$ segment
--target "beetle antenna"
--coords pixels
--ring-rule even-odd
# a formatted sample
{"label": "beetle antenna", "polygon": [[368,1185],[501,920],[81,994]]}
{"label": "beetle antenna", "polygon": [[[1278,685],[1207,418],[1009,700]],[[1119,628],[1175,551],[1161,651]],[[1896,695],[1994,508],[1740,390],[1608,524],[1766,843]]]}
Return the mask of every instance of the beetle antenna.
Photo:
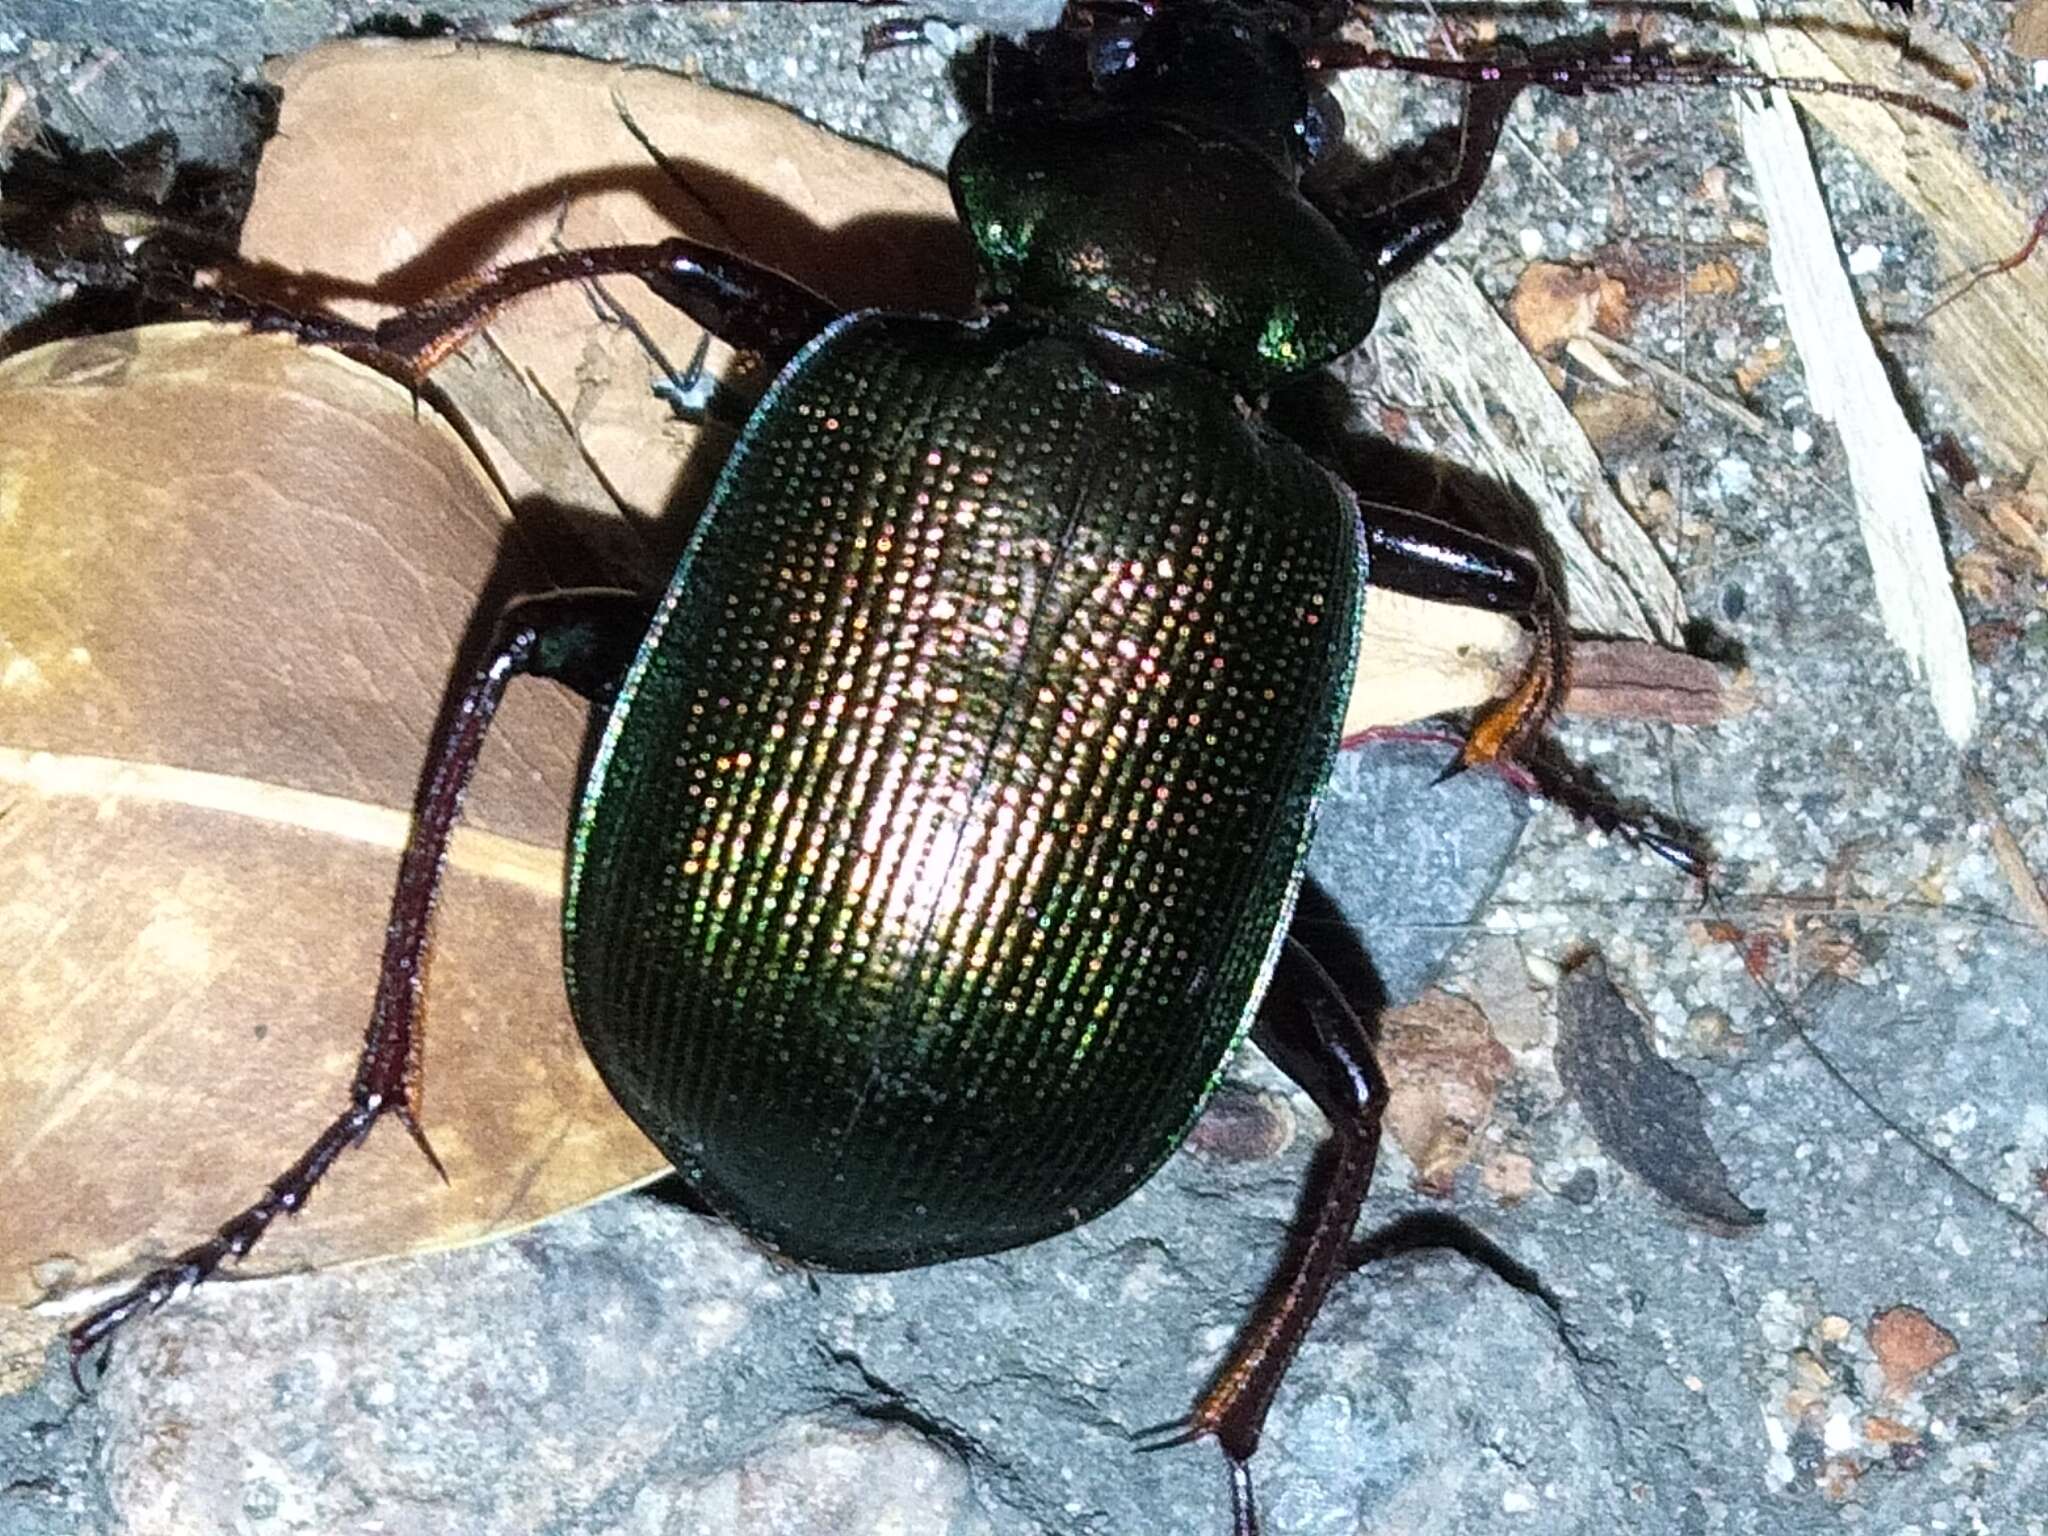
{"label": "beetle antenna", "polygon": [[[1803,1008],[1773,981],[1764,966],[1754,963],[1744,954],[1742,969],[1772,1020],[1808,1054],[1825,1075],[1881,1125],[1897,1135],[1915,1155],[1954,1181],[1964,1192],[2038,1240],[2048,1241],[2048,1231],[2026,1212],[1956,1164],[1941,1149],[1887,1107],[1879,1097],[1842,1066],[1817,1037]],[[1709,891],[1704,904],[1715,915],[1722,940],[1741,953],[1747,937],[1720,893]]]}
{"label": "beetle antenna", "polygon": [[[504,24],[516,29],[535,27],[611,11],[646,7],[653,5],[676,5],[690,3],[690,0],[559,0],[559,3],[549,4],[521,14]],[[868,7],[878,7],[898,4],[901,0],[808,0],[808,3],[848,3]],[[794,0],[795,4],[806,0]]]}
{"label": "beetle antenna", "polygon": [[1661,46],[1641,47],[1627,34],[1620,34],[1614,52],[1562,54],[1553,57],[1456,59],[1411,55],[1333,38],[1307,44],[1303,58],[1309,69],[1336,71],[1360,69],[1402,73],[1467,83],[1546,88],[1565,95],[1603,94],[1644,86],[1780,88],[1794,93],[1840,95],[1882,104],[1961,129],[1968,125],[1959,113],[1920,95],[1852,81],[1770,75],[1719,54],[1680,58]]}
{"label": "beetle antenna", "polygon": [[2031,224],[2029,232],[2021,245],[2006,255],[1981,264],[1960,276],[1952,290],[1923,312],[1915,324],[1922,325],[1970,292],[1987,279],[2014,271],[2031,259],[2048,234],[2048,205],[2044,205]]}

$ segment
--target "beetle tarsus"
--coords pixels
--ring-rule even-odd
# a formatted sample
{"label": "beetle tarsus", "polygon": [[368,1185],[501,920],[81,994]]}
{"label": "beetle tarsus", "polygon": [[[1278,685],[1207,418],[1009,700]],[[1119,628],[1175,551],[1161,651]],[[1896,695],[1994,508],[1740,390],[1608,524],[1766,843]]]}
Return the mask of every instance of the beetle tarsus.
{"label": "beetle tarsus", "polygon": [[1253,1038],[1268,1058],[1307,1092],[1331,1125],[1331,1155],[1320,1184],[1304,1201],[1312,1214],[1306,1238],[1285,1260],[1215,1376],[1186,1418],[1156,1428],[1160,1435],[1142,1448],[1154,1450],[1213,1436],[1231,1466],[1235,1533],[1258,1532],[1249,1468],[1275,1395],[1333,1284],[1375,1169],[1388,1085],[1373,1056],[1370,1036],[1341,989],[1301,940],[1291,935],[1283,941],[1274,994],[1290,1002],[1261,1009]]}
{"label": "beetle tarsus", "polygon": [[[1150,1453],[1186,1445],[1218,1433],[1218,1426],[1206,1421],[1199,1408],[1195,1413],[1134,1432],[1135,1448],[1139,1453]],[[1258,1536],[1259,1530],[1251,1477],[1249,1453],[1239,1455],[1226,1448],[1225,1455],[1231,1478],[1233,1521],[1232,1536]]]}
{"label": "beetle tarsus", "polygon": [[1565,691],[1569,672],[1569,650],[1562,619],[1545,595],[1528,612],[1535,638],[1529,661],[1513,690],[1476,720],[1453,764],[1445,772],[1446,779],[1473,766],[1520,758],[1539,734]]}
{"label": "beetle tarsus", "polygon": [[1231,1478],[1233,1521],[1233,1536],[1259,1536],[1260,1530],[1253,1491],[1249,1460],[1232,1457],[1229,1462]]}
{"label": "beetle tarsus", "polygon": [[[1710,892],[1713,855],[1695,830],[1640,808],[1622,804],[1546,742],[1540,742],[1522,758],[1498,758],[1484,766],[1526,796],[1551,801],[1594,830],[1651,853],[1701,883],[1702,894]],[[1346,739],[1346,749],[1383,741],[1462,747],[1467,738],[1452,730],[1427,726],[1374,727]],[[1464,771],[1455,756],[1433,782],[1442,783]]]}
{"label": "beetle tarsus", "polygon": [[448,845],[488,729],[509,678],[521,672],[541,672],[586,692],[602,690],[601,672],[621,669],[632,651],[618,631],[645,632],[647,603],[636,594],[604,590],[557,593],[516,603],[508,609],[487,657],[451,711],[429,759],[432,765],[394,889],[378,991],[347,1107],[255,1201],[201,1244],[184,1251],[76,1325],[69,1336],[73,1363],[110,1338],[131,1318],[212,1277],[227,1262],[245,1257],[278,1216],[297,1214],[340,1153],[363,1141],[387,1112],[405,1126],[445,1184],[449,1176],[414,1114],[420,1045],[418,1022],[427,939]]}
{"label": "beetle tarsus", "polygon": [[[243,1258],[279,1214],[295,1214],[340,1151],[359,1141],[379,1114],[381,1106],[353,1103],[253,1204],[221,1226],[210,1239],[184,1251],[72,1327],[68,1342],[76,1379],[78,1362],[98,1345],[110,1350],[112,1338],[134,1315],[158,1309],[172,1297],[211,1278],[226,1262]],[[103,1349],[100,1368],[103,1373],[106,1355]]]}

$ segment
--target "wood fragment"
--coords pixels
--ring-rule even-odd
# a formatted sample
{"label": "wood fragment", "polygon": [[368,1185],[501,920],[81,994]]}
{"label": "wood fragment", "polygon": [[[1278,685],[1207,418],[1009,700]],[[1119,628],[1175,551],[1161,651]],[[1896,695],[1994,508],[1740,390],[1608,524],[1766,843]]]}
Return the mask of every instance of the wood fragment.
{"label": "wood fragment", "polygon": [[[1965,412],[2002,468],[2022,472],[2048,455],[2048,263],[2037,259],[1978,285],[1926,320],[1932,339],[1931,365],[1941,384]],[[1892,188],[1925,220],[1948,271],[1963,273],[2003,258],[2025,245],[2038,209],[2016,204],[1984,174],[1961,137],[1946,127],[1841,96],[1807,96],[1797,104]],[[1873,11],[1854,0],[1822,0],[1814,19],[1798,28],[1772,25],[1766,34],[1773,56],[1786,71],[1823,78],[1911,84],[1897,79],[1898,53],[1891,28],[1873,25]]]}
{"label": "wood fragment", "polygon": [[[1504,615],[1375,590],[1369,594],[1357,666],[1342,733],[1347,739],[1377,728],[1396,727],[1482,704],[1510,692],[1528,656],[1528,633]],[[1649,641],[1575,640],[1571,684],[1561,707],[1564,713],[1592,718],[1633,719],[1690,725],[1710,725],[1748,711],[1754,700],[1746,683],[1731,684],[1716,664]]]}
{"label": "wood fragment", "polygon": [[1589,374],[1614,390],[1626,391],[1630,381],[1610,362],[1589,336],[1578,336],[1568,341],[1563,348],[1564,354]]}
{"label": "wood fragment", "polygon": [[1456,429],[1444,449],[1458,462],[1516,488],[1532,505],[1559,554],[1575,629],[1675,642],[1684,626],[1684,606],[1676,582],[1658,549],[1616,496],[1589,440],[1536,362],[1466,273],[1433,261],[1413,271],[1388,294],[1388,310],[1413,338],[1427,364],[1427,386]]}
{"label": "wood fragment", "polygon": [[2048,894],[2029,866],[2022,850],[2005,817],[1996,793],[1988,779],[1976,766],[1966,765],[1962,773],[1963,782],[1975,812],[1986,823],[1994,857],[2012,889],[2022,913],[2044,938],[2048,938]]}
{"label": "wood fragment", "polygon": [[1358,659],[1342,732],[1346,739],[1375,728],[1402,725],[1452,711],[1472,708],[1506,692],[1526,652],[1527,638],[1519,625],[1505,615],[1434,602],[1376,589],[1368,593]]}
{"label": "wood fragment", "polygon": [[[1785,94],[1775,90],[1762,108],[1745,104],[1739,112],[1744,140],[1772,232],[1770,251],[1790,330],[1801,358],[1816,413],[1837,427],[1886,630],[1928,689],[1945,733],[1959,745],[1969,742],[1976,728],[1976,702],[1966,632],[1933,516],[1923,452],[1868,336],[1841,260],[1807,147]],[[1760,36],[1750,39],[1760,67],[1774,73],[1788,72]],[[1754,0],[1740,0],[1739,10],[1760,25]]]}
{"label": "wood fragment", "polygon": [[1586,338],[1591,344],[1686,394],[1744,431],[1760,438],[1769,439],[1775,435],[1769,423],[1745,406],[1622,340],[1595,332]]}
{"label": "wood fragment", "polygon": [[1642,642],[1579,641],[1573,648],[1572,683],[1563,705],[1564,712],[1582,717],[1642,719],[1689,725],[1710,725],[1748,711],[1754,704],[1753,694],[1746,684],[1731,685],[1715,663],[1679,651]]}
{"label": "wood fragment", "polygon": [[2023,57],[2038,59],[2048,58],[2048,0],[2020,0],[2009,23],[2008,43],[2014,52]]}
{"label": "wood fragment", "polygon": [[[1573,627],[1580,631],[1676,643],[1687,619],[1678,585],[1657,545],[1615,494],[1595,449],[1536,361],[1466,273],[1446,261],[1430,260],[1409,273],[1387,293],[1387,310],[1415,351],[1415,386],[1422,399],[1393,400],[1403,411],[1428,417],[1429,450],[1511,487],[1526,499],[1559,555]],[[1332,83],[1350,125],[1366,140],[1396,138],[1393,100],[1353,76]],[[1362,398],[1386,398],[1364,361],[1367,348],[1339,370]]]}
{"label": "wood fragment", "polygon": [[1621,283],[1596,267],[1577,267],[1537,261],[1525,268],[1507,302],[1507,317],[1520,339],[1533,353],[1554,354],[1569,341],[1584,336],[1595,327],[1614,335],[1626,330],[1630,322],[1626,291]]}

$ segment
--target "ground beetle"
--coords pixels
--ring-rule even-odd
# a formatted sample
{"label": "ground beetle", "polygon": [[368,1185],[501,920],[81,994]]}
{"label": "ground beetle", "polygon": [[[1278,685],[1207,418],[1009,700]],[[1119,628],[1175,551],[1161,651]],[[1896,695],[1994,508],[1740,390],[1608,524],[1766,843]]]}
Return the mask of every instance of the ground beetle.
{"label": "ground beetle", "polygon": [[[1521,615],[1535,635],[1525,674],[1473,727],[1454,767],[1512,760],[1541,730],[1566,673],[1565,629],[1537,562],[1349,485],[1261,416],[1267,396],[1358,346],[1374,324],[1380,291],[1453,231],[1476,194],[1518,90],[1753,79],[1730,63],[1608,53],[1468,64],[1391,56],[1334,37],[1343,13],[1209,0],[1074,3],[1058,28],[993,52],[988,109],[952,158],[952,194],[979,257],[984,303],[971,319],[842,313],[778,274],[683,240],[549,256],[511,266],[369,330],[309,316],[258,312],[256,322],[425,371],[518,294],[564,280],[629,273],[780,373],[750,418],[666,594],[577,591],[516,603],[439,735],[395,893],[373,1015],[349,1107],[247,1211],[76,1327],[74,1361],[131,1317],[242,1255],[387,1113],[433,1154],[411,1110],[427,927],[465,787],[507,680],[525,672],[566,682],[607,712],[574,821],[564,915],[567,988],[583,1040],[612,1092],[707,1204],[797,1261],[852,1270],[905,1268],[1004,1249],[1068,1229],[1124,1199],[1175,1149],[1246,1033],[1323,1109],[1335,1143],[1310,1229],[1196,1406],[1160,1443],[1214,1436],[1231,1464],[1236,1530],[1256,1530],[1249,1464],[1275,1391],[1330,1286],[1372,1175],[1386,1088],[1358,1015],[1289,928],[1303,857],[1334,751],[1366,584]],[[1458,162],[1448,181],[1385,205],[1316,175],[1331,136],[1315,70],[1402,67],[1469,83]]]}

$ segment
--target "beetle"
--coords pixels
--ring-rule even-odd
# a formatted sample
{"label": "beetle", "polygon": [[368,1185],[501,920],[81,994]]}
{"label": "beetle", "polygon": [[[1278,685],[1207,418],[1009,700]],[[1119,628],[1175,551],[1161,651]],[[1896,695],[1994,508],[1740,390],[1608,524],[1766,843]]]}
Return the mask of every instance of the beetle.
{"label": "beetle", "polygon": [[[564,910],[565,981],[584,1044],[619,1100],[711,1208],[800,1263],[880,1271],[993,1252],[1066,1230],[1126,1198],[1179,1143],[1235,1047],[1249,1034],[1325,1111],[1335,1151],[1309,1232],[1193,1411],[1156,1442],[1214,1437],[1228,1458],[1237,1530],[1258,1528],[1250,1467],[1272,1399],[1328,1290],[1371,1180],[1386,1092],[1364,1023],[1288,923],[1330,758],[1367,584],[1519,614],[1535,636],[1526,672],[1472,727],[1455,767],[1511,762],[1537,737],[1566,676],[1564,623],[1537,562],[1349,484],[1262,418],[1263,398],[1354,348],[1371,331],[1381,290],[1451,232],[1478,191],[1513,98],[1528,83],[1577,90],[1662,78],[1739,79],[1726,65],[1684,74],[1662,58],[1445,68],[1344,45],[1309,11],[1193,0],[1156,11],[1082,7],[1001,59],[989,115],[965,137],[950,170],[956,206],[980,259],[986,302],[969,320],[843,313],[776,273],[686,240],[538,257],[367,330],[279,311],[249,317],[310,342],[371,351],[422,375],[504,304],[548,283],[625,272],[777,369],[665,594],[561,593],[513,606],[440,733],[398,878],[371,1022],[348,1107],[249,1209],[77,1326],[75,1361],[134,1316],[241,1256],[383,1117],[396,1118],[439,1166],[412,1108],[427,928],[470,771],[510,677],[546,676],[590,697],[606,721],[576,809]],[[1474,81],[1453,178],[1389,207],[1304,184],[1330,140],[1310,73],[1344,65],[1416,68]]]}

